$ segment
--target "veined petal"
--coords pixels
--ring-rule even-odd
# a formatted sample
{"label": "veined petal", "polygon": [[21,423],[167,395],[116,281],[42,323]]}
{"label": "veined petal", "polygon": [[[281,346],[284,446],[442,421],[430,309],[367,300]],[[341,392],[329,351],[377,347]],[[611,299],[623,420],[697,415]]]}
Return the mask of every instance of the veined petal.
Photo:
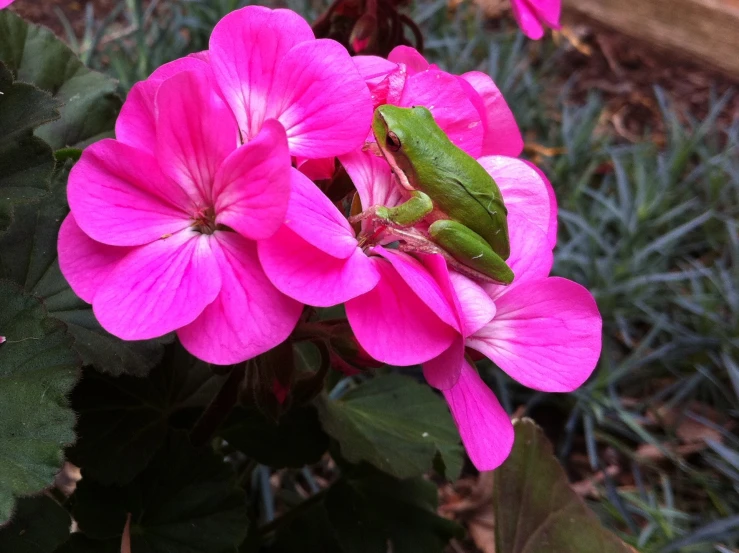
{"label": "veined petal", "polygon": [[401,366],[407,366],[425,362],[437,356],[449,347],[458,334],[456,330],[441,320],[416,294],[399,274],[390,262],[382,258],[371,257],[380,275],[379,283],[370,291],[345,303],[347,317],[358,341],[371,357],[381,362]]}
{"label": "veined petal", "polygon": [[353,152],[340,157],[341,162],[355,186],[360,197],[362,208],[366,210],[372,206],[379,205],[393,207],[403,202],[402,188],[394,182],[391,168],[385,159],[377,156],[368,151],[357,150]]}
{"label": "veined petal", "polygon": [[[380,255],[391,263],[393,267],[414,293],[418,297],[444,322],[461,333],[460,318],[455,309],[454,298],[450,297],[449,291],[445,290],[444,283],[437,280],[437,275],[410,255],[394,250],[386,249],[381,246],[375,246],[371,252],[375,254]],[[443,260],[441,256],[433,255],[434,260]]]}
{"label": "veined petal", "polygon": [[287,212],[293,170],[288,149],[285,131],[276,120],[268,120],[254,139],[231,153],[218,170],[213,190],[215,201],[216,221],[232,228],[246,238],[257,240],[267,238],[275,233],[283,223]]}
{"label": "veined petal", "polygon": [[281,61],[273,78],[273,87],[268,99],[267,117],[274,117],[282,123],[287,133],[289,147],[292,155],[314,158],[323,158],[341,155],[360,147],[370,129],[372,114],[372,105],[369,91],[345,48],[333,40],[321,39],[301,43],[293,47]]}
{"label": "veined petal", "polygon": [[553,254],[545,234],[529,220],[519,215],[508,216],[509,230],[509,240],[511,252],[507,262],[514,274],[514,280],[510,285],[506,286],[495,284],[484,284],[483,288],[491,298],[496,299],[527,282],[543,280],[548,277],[553,264]]}
{"label": "veined petal", "polygon": [[544,34],[544,28],[540,21],[537,13],[533,10],[531,5],[528,0],[511,0],[511,4],[514,17],[517,21],[523,33],[528,37],[534,40],[538,40],[542,38]]}
{"label": "veined petal", "polygon": [[256,136],[266,118],[267,106],[274,87],[277,67],[289,50],[298,44],[315,39],[313,33],[307,22],[293,11],[282,9],[273,10],[262,6],[248,6],[228,14],[215,26],[210,39],[210,60],[216,78],[224,97],[236,116],[239,128],[249,138]]}
{"label": "veined petal", "polygon": [[525,386],[538,390],[550,392],[569,392],[583,384],[595,369],[601,350],[601,334],[602,320],[593,297],[583,286],[563,278],[553,277],[523,284],[496,300],[497,313],[492,321],[468,339],[467,345],[487,356],[510,376]]}
{"label": "veined petal", "polygon": [[463,334],[465,337],[473,334],[492,320],[496,312],[496,307],[494,302],[482,287],[467,277],[450,270],[449,277],[460,306],[463,328]]}
{"label": "veined petal", "polygon": [[184,347],[195,356],[210,363],[225,365],[237,363],[254,357],[274,347],[285,340],[293,330],[302,312],[302,305],[278,291],[264,274],[258,258],[255,243],[231,232],[216,232],[211,244],[223,284],[218,295],[193,322],[179,329],[178,335]]}
{"label": "veined petal", "polygon": [[502,464],[511,451],[514,440],[514,430],[510,419],[491,390],[482,380],[475,369],[465,362],[456,386],[443,392],[445,398],[449,406],[466,450],[475,467],[481,471],[493,470]]}
{"label": "veined petal", "polygon": [[474,71],[463,74],[458,78],[469,85],[468,94],[477,109],[484,126],[484,137],[481,151],[481,155],[503,155],[515,157],[519,156],[523,150],[524,142],[513,114],[498,88],[488,75],[478,71]]}
{"label": "veined petal", "polygon": [[344,259],[354,254],[357,247],[357,241],[352,228],[347,220],[328,198],[315,184],[297,170],[293,170],[291,174],[291,185],[290,198],[285,223],[288,228],[300,236],[307,242],[334,257]]}
{"label": "veined petal", "polygon": [[203,235],[188,229],[134,250],[116,265],[94,296],[93,309],[100,324],[111,333],[125,340],[140,340],[158,337],[190,323],[215,299],[221,288],[221,278],[218,265],[211,249],[212,236]]}
{"label": "veined petal", "polygon": [[465,359],[464,360],[465,341],[463,336],[460,334],[456,336],[451,345],[438,356],[423,363],[423,374],[428,384],[439,390],[448,390],[457,384]]}
{"label": "veined petal", "polygon": [[561,12],[561,8],[562,0],[528,0],[531,7],[541,21],[542,21],[552,28],[558,29]]}
{"label": "veined petal", "polygon": [[184,191],[162,173],[155,158],[147,153],[111,139],[104,139],[86,148],[70,173],[67,192],[70,207],[80,228],[93,239],[106,244],[120,246],[134,246],[148,243],[168,234],[173,234],[189,226],[189,219],[192,208],[191,200]]}
{"label": "veined petal", "polygon": [[285,294],[305,304],[320,307],[327,307],[339,304],[367,292],[376,286],[380,276],[375,266],[360,248],[355,247],[354,253],[345,258],[337,258],[319,249],[285,226],[283,226],[274,236],[258,243],[260,261],[266,273],[275,286]]}
{"label": "veined petal", "polygon": [[484,128],[479,113],[468,97],[467,93],[454,75],[438,70],[429,70],[410,76],[407,80],[400,101],[398,105],[405,107],[418,106],[424,106],[430,110],[436,122],[454,144],[475,158],[479,157],[482,147]]}
{"label": "veined petal", "polygon": [[216,173],[223,162],[238,146],[238,129],[230,109],[216,92],[214,85],[207,71],[183,71],[169,78],[161,84],[156,97],[157,129],[157,156],[161,169],[185,190],[198,206],[205,207],[213,203],[212,189]]}
{"label": "veined petal", "polygon": [[401,45],[396,47],[388,54],[388,61],[399,64],[403,64],[407,67],[409,76],[411,75],[429,70],[430,66],[428,62],[416,49],[408,46]]}
{"label": "veined petal", "polygon": [[397,64],[378,56],[366,55],[359,55],[351,57],[361,76],[369,86],[376,85],[386,77],[390,73],[397,69]]}
{"label": "veined petal", "polygon": [[133,248],[127,247],[110,246],[93,240],[79,228],[71,212],[63,222],[60,228],[58,238],[58,257],[61,271],[75,293],[86,302],[92,303],[96,292],[114,268]]}
{"label": "veined petal", "polygon": [[538,172],[525,162],[517,158],[502,156],[484,156],[477,160],[488,173],[493,177],[501,192],[509,216],[521,216],[528,219],[548,235],[551,219],[551,209],[549,193],[547,185]]}
{"label": "veined petal", "polygon": [[545,183],[550,202],[550,220],[547,235],[550,247],[553,249],[556,245],[558,228],[558,205],[554,189],[544,172],[535,165],[529,161],[524,160],[526,164],[530,166],[539,176],[544,183]]}
{"label": "veined petal", "polygon": [[126,98],[116,122],[115,128],[116,140],[153,154],[156,150],[156,134],[155,97],[159,87],[164,80],[182,71],[189,70],[210,70],[207,64],[202,60],[191,56],[187,56],[160,66],[149,78],[134,85]]}

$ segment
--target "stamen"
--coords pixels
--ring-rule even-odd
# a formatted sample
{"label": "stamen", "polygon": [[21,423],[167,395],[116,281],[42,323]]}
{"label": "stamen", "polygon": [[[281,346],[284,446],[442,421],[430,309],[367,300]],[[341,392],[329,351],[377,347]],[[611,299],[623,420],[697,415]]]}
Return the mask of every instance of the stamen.
{"label": "stamen", "polygon": [[193,219],[194,220],[191,226],[197,231],[207,235],[213,234],[217,229],[215,213],[213,206],[199,210],[194,216]]}

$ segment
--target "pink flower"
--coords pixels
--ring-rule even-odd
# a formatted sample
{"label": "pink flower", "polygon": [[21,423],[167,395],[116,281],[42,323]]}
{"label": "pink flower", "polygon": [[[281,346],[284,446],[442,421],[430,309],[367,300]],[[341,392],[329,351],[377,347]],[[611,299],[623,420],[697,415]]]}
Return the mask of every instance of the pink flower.
{"label": "pink flower", "polygon": [[[552,263],[551,249],[545,234],[525,219],[510,219],[512,255],[508,260],[516,276],[511,286],[488,285],[480,286],[465,277],[451,272],[448,277],[457,297],[456,305],[463,320],[462,338],[465,346],[483,354],[511,377],[527,387],[548,392],[569,392],[583,384],[595,369],[601,350],[601,332],[602,320],[592,295],[582,286],[566,279],[548,276]],[[451,348],[424,365],[424,373],[430,384],[442,390],[451,410],[468,454],[478,470],[493,470],[505,460],[513,444],[513,429],[509,418],[489,388],[459,350]],[[493,309],[485,300],[492,301]]]}
{"label": "pink flower", "polygon": [[0,9],[6,8],[7,7],[11,4],[12,4],[14,0],[0,0]]}
{"label": "pink flower", "polygon": [[560,28],[559,22],[561,10],[561,0],[511,0],[512,8],[514,16],[524,34],[534,40],[538,40],[542,38],[544,34],[544,25],[556,29]]}
{"label": "pink flower", "polygon": [[[300,175],[295,177],[285,223],[274,236],[258,243],[259,256],[266,273],[278,289],[301,302],[320,307],[328,307],[346,302],[347,317],[359,343],[374,358],[381,362],[402,365],[418,364],[434,357],[449,347],[460,331],[458,320],[440,288],[418,260],[405,253],[376,246],[363,249],[347,219],[309,179]],[[377,190],[392,193],[392,188],[378,186]]]}
{"label": "pink flower", "polygon": [[475,70],[456,77],[427,62],[414,48],[399,45],[389,55],[387,60],[373,56],[354,56],[354,60],[371,91],[374,105],[391,104],[406,107],[417,105],[426,106],[432,113],[436,121],[454,143],[475,158],[486,155],[496,155],[518,156],[523,148],[523,140],[513,115],[499,90],[488,75]]}
{"label": "pink flower", "polygon": [[126,340],[150,339],[176,330],[183,345],[197,357],[216,364],[236,363],[268,350],[286,339],[296,324],[302,305],[280,293],[267,279],[257,258],[257,242],[275,233],[284,220],[293,174],[285,129],[275,120],[264,121],[259,131],[240,147],[239,127],[231,111],[214,89],[208,65],[191,57],[164,68],[148,83],[142,84],[132,106],[125,107],[118,123],[119,140],[105,139],[87,148],[69,176],[68,197],[71,210],[60,231],[58,244],[60,267],[76,294],[93,305],[95,315],[106,330]]}
{"label": "pink flower", "polygon": [[265,121],[272,119],[278,120],[286,132],[290,154],[304,160],[328,158],[349,152],[361,146],[370,127],[372,108],[369,92],[347,51],[336,41],[323,39],[317,40],[307,22],[294,12],[282,9],[274,10],[259,6],[249,6],[229,13],[216,25],[210,39],[210,50],[167,64],[158,70],[148,79],[134,86],[117,123],[116,132],[119,139],[141,148],[152,144],[154,95],[161,80],[185,68],[209,65],[212,69],[220,95],[233,112],[243,141],[247,142],[258,135]]}

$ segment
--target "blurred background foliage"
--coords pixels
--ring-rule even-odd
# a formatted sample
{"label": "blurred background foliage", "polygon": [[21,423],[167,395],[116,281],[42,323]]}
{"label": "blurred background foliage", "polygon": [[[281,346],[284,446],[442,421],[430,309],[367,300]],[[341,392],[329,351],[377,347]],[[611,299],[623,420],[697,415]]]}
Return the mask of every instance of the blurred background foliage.
{"label": "blurred background foliage", "polygon": [[[641,552],[735,552],[739,541],[739,439],[736,432],[739,409],[739,126],[734,94],[712,86],[699,110],[657,86],[641,95],[649,113],[627,128],[621,114],[583,82],[585,71],[572,62],[572,55],[587,56],[587,49],[571,31],[537,43],[525,40],[510,20],[486,21],[478,9],[465,3],[450,9],[446,0],[416,2],[407,11],[424,32],[426,57],[450,72],[480,70],[492,75],[514,112],[527,140],[525,155],[538,164],[554,183],[559,203],[559,236],[554,273],[580,282],[595,294],[604,319],[604,348],[598,371],[586,386],[571,395],[549,395],[526,390],[489,365],[482,372],[511,414],[531,416],[545,429],[577,490],[609,526]],[[108,3],[104,15],[88,4],[77,18],[57,8],[41,22],[55,27],[89,67],[107,72],[119,81],[121,95],[163,63],[206,48],[211,29],[224,14],[250,3],[240,0],[127,0]],[[282,4],[314,21],[327,5],[316,1],[292,0]],[[440,489],[441,511],[477,477],[471,475]],[[448,509],[446,513],[474,526],[477,515]]]}

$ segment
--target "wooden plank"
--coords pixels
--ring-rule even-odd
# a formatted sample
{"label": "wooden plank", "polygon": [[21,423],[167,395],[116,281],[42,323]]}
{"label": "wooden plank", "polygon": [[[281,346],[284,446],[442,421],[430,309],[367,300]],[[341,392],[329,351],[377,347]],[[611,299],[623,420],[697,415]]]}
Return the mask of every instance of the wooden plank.
{"label": "wooden plank", "polygon": [[705,62],[735,77],[739,77],[739,0],[564,0],[565,14],[565,24],[572,14],[580,14],[636,38],[648,41],[669,51],[678,50],[700,61]]}

